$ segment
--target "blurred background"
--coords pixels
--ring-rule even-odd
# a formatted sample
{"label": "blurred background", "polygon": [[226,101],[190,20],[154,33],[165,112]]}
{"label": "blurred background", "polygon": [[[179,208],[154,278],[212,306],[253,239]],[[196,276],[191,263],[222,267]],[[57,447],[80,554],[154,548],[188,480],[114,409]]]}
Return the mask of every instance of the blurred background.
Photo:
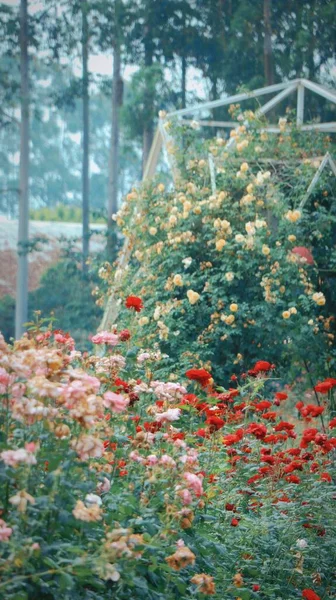
{"label": "blurred background", "polygon": [[[81,349],[87,346],[89,333],[94,332],[101,320],[103,308],[97,304],[92,293],[97,285],[99,265],[115,259],[120,242],[112,215],[116,213],[123,197],[142,176],[152,142],[159,110],[173,110],[243,90],[249,90],[294,78],[303,77],[334,88],[336,59],[335,0],[1,0],[0,5],[0,329],[7,339],[15,335],[15,301],[19,300],[16,325],[18,335],[37,308],[46,318],[52,314],[57,328],[70,329]],[[332,107],[322,98],[315,96],[306,100],[306,119],[310,112],[321,119],[336,120]],[[226,118],[228,109],[218,109],[210,114],[217,119]],[[19,213],[21,217],[20,233],[18,226]]]}

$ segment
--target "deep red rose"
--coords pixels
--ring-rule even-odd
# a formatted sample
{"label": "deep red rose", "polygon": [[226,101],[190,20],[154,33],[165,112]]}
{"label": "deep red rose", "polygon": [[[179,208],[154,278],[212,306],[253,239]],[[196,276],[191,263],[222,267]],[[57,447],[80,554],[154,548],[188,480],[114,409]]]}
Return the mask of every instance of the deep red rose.
{"label": "deep red rose", "polygon": [[276,412],[274,412],[270,411],[272,412],[267,412],[261,415],[261,419],[262,418],[266,420],[275,421],[278,415]]}
{"label": "deep red rose", "polygon": [[285,478],[289,483],[298,484],[301,482],[300,478],[298,476],[294,475],[290,475]]}
{"label": "deep red rose", "polygon": [[329,428],[335,428],[336,426],[336,417],[332,419],[329,423]]}
{"label": "deep red rose", "polygon": [[255,403],[253,403],[253,405],[256,411],[261,411],[266,410],[272,406],[272,403],[269,401],[265,400]]}
{"label": "deep red rose", "polygon": [[263,439],[267,434],[267,429],[265,425],[256,423],[251,423],[247,429],[247,432],[252,434],[253,435],[258,439]]}
{"label": "deep red rose", "polygon": [[332,482],[332,478],[330,474],[326,472],[325,472],[323,473],[322,473],[320,478],[322,481],[326,481],[326,482],[330,483]]}
{"label": "deep red rose", "polygon": [[224,420],[219,417],[215,416],[209,416],[205,422],[208,426],[209,424],[210,431],[215,431],[220,429],[224,426],[225,422]]}
{"label": "deep red rose", "polygon": [[276,392],[275,397],[278,400],[283,401],[281,400],[285,400],[289,397],[288,396],[286,393],[282,392]]}
{"label": "deep red rose", "polygon": [[314,387],[314,389],[315,391],[322,394],[326,394],[334,387],[332,382],[327,380],[324,381],[319,383]]}
{"label": "deep red rose", "polygon": [[253,369],[255,371],[258,373],[262,372],[266,372],[270,371],[274,367],[270,362],[261,360],[262,361],[257,361]]}
{"label": "deep red rose", "polygon": [[321,600],[320,596],[317,595],[313,590],[309,589],[304,589],[302,592],[302,598],[304,598],[306,600]]}
{"label": "deep red rose", "polygon": [[202,368],[203,369],[189,369],[185,374],[188,379],[198,382],[203,387],[207,385],[212,377],[210,373],[206,370]]}
{"label": "deep red rose", "polygon": [[119,339],[122,341],[126,341],[130,339],[131,335],[130,331],[127,329],[123,329],[125,330],[120,331],[119,335]]}
{"label": "deep red rose", "polygon": [[260,590],[260,585],[256,584],[253,584],[252,588],[255,592]]}
{"label": "deep red rose", "polygon": [[231,526],[236,527],[239,525],[239,520],[235,518],[234,517],[231,521]]}
{"label": "deep red rose", "polygon": [[284,421],[281,421],[281,422],[276,425],[275,424],[274,430],[278,432],[283,431],[290,431],[294,429],[296,427],[292,424]]}
{"label": "deep red rose", "polygon": [[125,303],[126,308],[135,310],[135,312],[140,312],[143,308],[143,304],[142,299],[136,296],[128,296]]}

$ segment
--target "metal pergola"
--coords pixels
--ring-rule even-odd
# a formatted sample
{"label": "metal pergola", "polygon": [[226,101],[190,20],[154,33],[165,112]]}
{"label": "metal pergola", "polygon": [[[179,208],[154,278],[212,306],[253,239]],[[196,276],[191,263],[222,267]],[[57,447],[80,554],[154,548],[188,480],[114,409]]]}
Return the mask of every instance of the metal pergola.
{"label": "metal pergola", "polygon": [[[305,123],[305,91],[308,90],[324,98],[330,102],[336,104],[336,92],[320,84],[301,78],[260,88],[251,91],[224,97],[217,100],[202,103],[186,108],[166,113],[159,121],[145,168],[143,174],[143,181],[153,177],[156,172],[161,151],[163,148],[169,158],[167,148],[170,138],[163,124],[173,117],[177,119],[182,124],[190,125],[195,121],[187,118],[216,108],[268,95],[274,95],[255,112],[256,118],[265,115],[286,98],[295,93],[297,105],[296,114],[296,126],[302,131],[318,131],[322,133],[336,133],[336,122]],[[119,304],[114,289],[109,296],[100,329],[105,329],[114,323],[119,313]],[[317,183],[323,170],[329,166],[336,177],[336,164],[328,152],[324,157],[301,203],[300,208],[304,206]],[[131,242],[126,238],[118,262],[118,267],[115,277],[115,285],[116,287],[123,271],[127,265],[131,254]],[[230,121],[200,120],[199,125],[203,127],[216,127],[234,130],[243,124],[249,126],[247,122],[241,123]],[[209,165],[212,189],[216,190],[215,165],[211,155],[209,159]],[[260,130],[276,134],[280,133],[280,127],[272,125],[267,125]],[[234,137],[230,137],[225,146],[227,150],[233,149],[236,142]],[[176,175],[174,164],[170,160],[170,167],[174,180]]]}

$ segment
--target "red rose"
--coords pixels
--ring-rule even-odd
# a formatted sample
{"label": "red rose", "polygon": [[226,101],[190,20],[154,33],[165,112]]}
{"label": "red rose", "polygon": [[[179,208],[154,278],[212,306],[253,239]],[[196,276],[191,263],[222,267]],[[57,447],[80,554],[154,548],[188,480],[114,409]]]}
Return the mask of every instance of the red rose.
{"label": "red rose", "polygon": [[255,591],[259,591],[260,589],[260,585],[256,584],[253,584],[252,588],[254,592]]}
{"label": "red rose", "polygon": [[134,296],[128,296],[125,303],[126,308],[135,310],[135,312],[140,312],[143,308],[143,303],[141,299],[141,298]]}
{"label": "red rose", "polygon": [[126,341],[130,339],[131,335],[130,331],[127,329],[123,329],[125,330],[120,331],[119,335],[119,339],[122,341]]}
{"label": "red rose", "polygon": [[288,396],[286,393],[282,392],[276,392],[275,397],[278,400],[283,401],[281,400],[285,400],[289,397]]}
{"label": "red rose", "polygon": [[262,361],[257,361],[257,362],[252,370],[258,373],[262,372],[266,372],[270,371],[273,367],[273,365],[267,361],[260,360]]}
{"label": "red rose", "polygon": [[334,387],[332,382],[327,380],[324,381],[319,383],[314,387],[314,389],[315,391],[322,394],[326,394]]}
{"label": "red rose", "polygon": [[330,474],[326,472],[325,472],[323,473],[322,473],[320,478],[322,481],[326,481],[326,482],[330,483],[332,482],[332,478]]}
{"label": "red rose", "polygon": [[304,589],[302,592],[302,597],[306,600],[321,600],[320,596],[317,595],[313,590],[309,589]]}
{"label": "red rose", "polygon": [[204,422],[210,426],[210,431],[215,431],[220,429],[224,426],[225,422],[224,420],[219,417],[215,416],[211,416],[207,418],[208,419]]}
{"label": "red rose", "polygon": [[314,259],[311,253],[306,247],[300,246],[299,247],[295,247],[292,249],[292,253],[295,254],[300,257],[305,259],[306,263],[311,265],[314,264]]}
{"label": "red rose", "polygon": [[249,434],[250,433],[256,437],[258,439],[263,439],[267,434],[267,430],[266,426],[262,424],[253,423],[252,422],[246,430]]}
{"label": "red rose", "polygon": [[231,526],[236,527],[240,524],[239,523],[238,519],[234,518],[231,521]]}
{"label": "red rose", "polygon": [[211,375],[207,370],[203,369],[189,369],[185,374],[188,379],[198,382],[203,387],[207,385],[212,377]]}

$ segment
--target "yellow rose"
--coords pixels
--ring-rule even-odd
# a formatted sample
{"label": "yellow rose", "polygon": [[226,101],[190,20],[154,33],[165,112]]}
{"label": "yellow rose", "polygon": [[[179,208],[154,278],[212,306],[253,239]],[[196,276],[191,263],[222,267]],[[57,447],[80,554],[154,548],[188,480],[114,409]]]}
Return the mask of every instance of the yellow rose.
{"label": "yellow rose", "polygon": [[199,300],[201,295],[191,289],[187,291],[187,296],[190,304],[192,305],[196,304]]}
{"label": "yellow rose", "polygon": [[291,307],[289,310],[290,314],[297,314],[297,309],[295,307]]}
{"label": "yellow rose", "polygon": [[323,293],[321,292],[317,292],[313,294],[312,298],[315,303],[319,306],[321,306],[325,305],[326,301],[326,300]]}
{"label": "yellow rose", "polygon": [[296,241],[296,236],[291,234],[291,235],[288,236],[288,241],[292,242],[292,243]]}
{"label": "yellow rose", "polygon": [[233,324],[235,320],[235,316],[231,314],[232,315],[222,315],[220,319],[228,325],[232,325]]}
{"label": "yellow rose", "polygon": [[217,251],[221,251],[225,245],[226,243],[227,242],[223,239],[220,239],[216,241],[216,249]]}
{"label": "yellow rose", "polygon": [[149,322],[149,318],[145,316],[144,316],[140,318],[138,322],[140,326],[143,326],[148,324]]}
{"label": "yellow rose", "polygon": [[247,162],[243,162],[240,167],[240,171],[243,172],[247,172],[249,170],[249,166]]}
{"label": "yellow rose", "polygon": [[229,282],[233,281],[234,277],[234,273],[232,272],[227,272],[225,275],[225,279]]}
{"label": "yellow rose", "polygon": [[268,256],[270,253],[270,248],[266,245],[264,244],[262,247],[262,253],[266,256]]}
{"label": "yellow rose", "polygon": [[176,274],[175,276],[174,274],[173,281],[174,285],[179,286],[183,286],[183,282],[182,278],[180,274]]}
{"label": "yellow rose", "polygon": [[238,305],[239,304],[234,303],[230,304],[230,309],[233,313],[234,312],[238,311]]}
{"label": "yellow rose", "polygon": [[157,232],[157,228],[155,227],[150,227],[149,230],[150,235],[156,235]]}
{"label": "yellow rose", "polygon": [[295,223],[297,221],[301,218],[301,212],[298,210],[290,210],[285,214],[285,218],[291,222]]}
{"label": "yellow rose", "polygon": [[282,314],[282,317],[285,319],[289,319],[291,315],[290,311],[286,310],[288,311],[284,311]]}

